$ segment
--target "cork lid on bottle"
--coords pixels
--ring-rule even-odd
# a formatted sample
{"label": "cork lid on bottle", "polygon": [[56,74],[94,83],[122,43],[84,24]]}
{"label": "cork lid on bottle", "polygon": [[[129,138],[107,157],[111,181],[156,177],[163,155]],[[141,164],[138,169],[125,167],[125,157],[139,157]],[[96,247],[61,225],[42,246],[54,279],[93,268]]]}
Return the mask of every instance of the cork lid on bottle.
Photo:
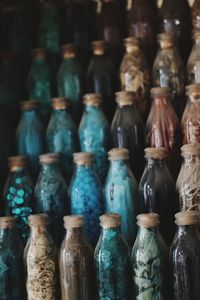
{"label": "cork lid on bottle", "polygon": [[109,160],[129,160],[129,153],[128,149],[124,148],[114,148],[112,149],[108,152]]}
{"label": "cork lid on bottle", "polygon": [[68,102],[67,98],[63,97],[57,97],[59,98],[54,98],[50,101],[52,101],[52,106],[53,110],[65,110],[67,109],[69,105],[69,100]]}
{"label": "cork lid on bottle", "polygon": [[129,37],[129,38],[124,39],[124,43],[127,53],[132,53],[139,52],[140,50],[140,44],[138,39],[133,37]]}
{"label": "cork lid on bottle", "polygon": [[102,40],[98,40],[100,41],[94,41],[91,43],[94,56],[95,55],[103,55],[105,53],[106,49],[106,42]]}
{"label": "cork lid on bottle", "polygon": [[92,106],[100,106],[102,103],[102,98],[101,94],[97,93],[88,93],[86,94],[85,94],[83,98],[83,102],[85,105]]}
{"label": "cork lid on bottle", "polygon": [[151,228],[158,227],[160,223],[159,219],[159,215],[155,213],[149,213],[145,214],[141,214],[137,216],[137,224],[142,227],[147,228]]}
{"label": "cork lid on bottle", "polygon": [[49,216],[46,214],[36,214],[34,215],[30,215],[28,218],[29,223],[30,227],[41,227],[39,226],[46,227],[49,223]]}
{"label": "cork lid on bottle", "polygon": [[84,226],[84,217],[81,215],[72,215],[70,216],[66,216],[62,219],[64,220],[64,225],[65,229],[74,228],[80,228]]}
{"label": "cork lid on bottle", "polygon": [[149,159],[162,160],[166,158],[168,153],[167,154],[167,149],[163,147],[157,148],[151,147],[144,149],[145,153],[145,158]]}
{"label": "cork lid on bottle", "polygon": [[11,171],[13,171],[26,167],[28,162],[28,158],[25,156],[14,156],[12,157],[8,157],[8,165]]}
{"label": "cork lid on bottle", "polygon": [[59,155],[54,153],[49,153],[41,155],[40,154],[39,159],[41,164],[44,165],[48,165],[55,164],[59,162]]}
{"label": "cork lid on bottle", "polygon": [[0,217],[0,228],[2,229],[6,229],[6,228],[10,229],[15,228],[17,220],[12,216],[7,216],[3,217]]}
{"label": "cork lid on bottle", "polygon": [[151,88],[150,93],[152,98],[161,97],[166,97],[171,95],[171,90],[169,88],[165,87],[153,87],[155,88]]}
{"label": "cork lid on bottle", "polygon": [[80,152],[78,153],[74,153],[73,155],[73,159],[77,166],[78,165],[91,165],[91,164],[93,160],[93,153],[87,152]]}
{"label": "cork lid on bottle", "polygon": [[198,98],[200,97],[200,83],[195,83],[197,84],[192,84],[188,85],[185,87],[186,93],[186,95],[192,98],[194,97],[195,98],[193,99]]}
{"label": "cork lid on bottle", "polygon": [[175,223],[180,226],[183,225],[181,226],[188,225],[193,225],[199,223],[199,215],[198,211],[189,210],[187,211],[180,212],[175,215]]}
{"label": "cork lid on bottle", "polygon": [[70,44],[65,44],[62,46],[61,47],[62,51],[62,55],[64,59],[72,58],[76,56],[77,50],[77,45],[73,43],[68,43]]}
{"label": "cork lid on bottle", "polygon": [[194,156],[200,156],[200,144],[198,143],[195,143],[191,144],[185,144],[185,145],[181,147],[181,154],[183,157]]}
{"label": "cork lid on bottle", "polygon": [[105,214],[100,217],[100,226],[104,228],[104,229],[115,228],[119,227],[121,224],[121,215],[117,214],[109,213],[111,214]]}
{"label": "cork lid on bottle", "polygon": [[115,100],[120,107],[129,105],[133,105],[135,101],[134,93],[132,92],[121,91],[114,94],[116,95],[116,99]]}
{"label": "cork lid on bottle", "polygon": [[170,33],[161,33],[157,35],[157,40],[161,48],[161,49],[165,49],[172,48],[174,43],[174,35]]}
{"label": "cork lid on bottle", "polygon": [[21,111],[28,111],[35,110],[39,108],[39,104],[40,104],[38,100],[26,100],[28,101],[24,101],[20,102],[20,105]]}
{"label": "cork lid on bottle", "polygon": [[38,49],[33,49],[32,54],[33,52],[33,58],[36,59],[40,60],[44,60],[46,57],[47,52],[46,49],[42,48],[36,48]]}

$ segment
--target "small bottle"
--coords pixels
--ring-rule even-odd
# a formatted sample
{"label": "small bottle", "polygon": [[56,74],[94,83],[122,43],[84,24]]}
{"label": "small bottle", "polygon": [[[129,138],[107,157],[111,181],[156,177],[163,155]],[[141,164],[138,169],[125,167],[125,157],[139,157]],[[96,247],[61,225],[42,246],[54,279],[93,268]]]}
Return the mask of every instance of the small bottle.
{"label": "small bottle", "polygon": [[60,282],[61,288],[62,300],[94,300],[94,276],[93,259],[93,255],[91,247],[87,243],[83,235],[82,229],[84,225],[84,220],[83,216],[75,216],[64,216],[64,226],[66,230],[66,235],[62,243],[59,255]]}
{"label": "small bottle", "polygon": [[187,300],[191,299],[196,300],[200,299],[200,287],[199,283],[200,273],[200,251],[199,253],[200,244],[199,239],[197,233],[197,227],[199,223],[199,214],[194,211],[187,211],[176,214],[176,218],[177,230],[173,243],[171,247],[170,256],[170,262],[172,271],[173,281],[173,300]]}
{"label": "small bottle", "polygon": [[200,57],[199,53],[200,49],[200,31],[195,31],[193,34],[193,36],[194,44],[188,60],[187,65],[187,80],[189,84],[191,84],[200,83]]}
{"label": "small bottle", "polygon": [[96,248],[94,257],[95,261],[96,274],[98,289],[98,299],[102,300],[105,299],[122,299],[131,300],[133,295],[132,286],[132,281],[131,262],[129,254],[129,250],[128,246],[125,241],[122,237],[120,233],[121,217],[117,214],[108,214],[100,217],[100,224],[102,228],[101,234]]}

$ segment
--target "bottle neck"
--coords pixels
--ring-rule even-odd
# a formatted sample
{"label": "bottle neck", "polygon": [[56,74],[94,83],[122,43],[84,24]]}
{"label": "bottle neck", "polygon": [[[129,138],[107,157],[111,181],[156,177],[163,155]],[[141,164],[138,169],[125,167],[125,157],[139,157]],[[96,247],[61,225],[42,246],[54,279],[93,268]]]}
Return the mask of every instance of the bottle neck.
{"label": "bottle neck", "polygon": [[76,239],[74,240],[78,241],[83,238],[82,228],[67,228],[66,235],[66,237],[64,237],[68,240],[71,239]]}
{"label": "bottle neck", "polygon": [[157,108],[159,109],[168,108],[166,107],[170,106],[169,98],[165,96],[156,96],[158,97],[154,97],[153,101],[153,105]]}
{"label": "bottle neck", "polygon": [[119,237],[120,235],[120,231],[121,233],[120,227],[115,227],[117,228],[107,228],[109,229],[102,228],[102,240],[112,240]]}
{"label": "bottle neck", "polygon": [[92,113],[96,114],[95,113],[101,114],[102,113],[102,109],[101,106],[86,105],[85,107],[85,111],[88,113],[94,114]]}
{"label": "bottle neck", "polygon": [[196,225],[186,225],[188,226],[180,225],[182,226],[177,226],[177,237],[180,238],[187,238],[187,236],[194,237],[198,238],[197,237],[197,230]]}
{"label": "bottle neck", "polygon": [[34,239],[43,234],[47,234],[47,230],[46,226],[31,226],[31,238]]}
{"label": "bottle neck", "polygon": [[59,164],[57,163],[53,163],[55,164],[42,164],[41,169],[42,172],[45,173],[55,173],[59,172]]}
{"label": "bottle neck", "polygon": [[4,243],[5,242],[11,238],[16,236],[16,232],[15,228],[0,228],[0,243]]}
{"label": "bottle neck", "polygon": [[117,171],[119,172],[123,170],[128,169],[128,165],[126,160],[122,160],[122,159],[120,160],[110,160],[110,168],[113,172]]}
{"label": "bottle neck", "polygon": [[38,114],[39,113],[35,110],[31,110],[29,111],[22,111],[22,117],[28,119],[26,120],[31,120],[32,119],[37,118]]}
{"label": "bottle neck", "polygon": [[158,228],[156,227],[147,228],[140,226],[138,228],[138,233],[137,238],[140,240],[144,240],[148,237],[147,236],[151,235],[151,236],[156,238],[156,237],[158,233]]}
{"label": "bottle neck", "polygon": [[75,170],[77,174],[84,172],[90,173],[93,172],[93,168],[92,164],[85,164],[81,165],[76,165],[76,166]]}
{"label": "bottle neck", "polygon": [[198,169],[200,166],[200,158],[199,156],[195,156],[189,155],[191,156],[184,156],[183,161],[184,165],[185,165],[187,166],[188,164],[191,168],[192,165],[197,165]]}
{"label": "bottle neck", "polygon": [[46,60],[41,58],[34,58],[33,63],[37,65],[42,65],[46,63]]}
{"label": "bottle neck", "polygon": [[155,168],[164,169],[166,166],[166,162],[165,160],[161,160],[152,158],[148,158],[146,164],[148,168],[157,167]]}

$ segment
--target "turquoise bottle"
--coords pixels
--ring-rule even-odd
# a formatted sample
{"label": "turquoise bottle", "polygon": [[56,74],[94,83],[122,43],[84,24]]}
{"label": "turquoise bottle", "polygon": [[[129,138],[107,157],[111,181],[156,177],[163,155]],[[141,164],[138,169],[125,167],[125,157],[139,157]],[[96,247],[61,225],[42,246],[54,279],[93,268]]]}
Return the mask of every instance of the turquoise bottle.
{"label": "turquoise bottle", "polygon": [[78,124],[80,120],[82,113],[83,108],[82,103],[82,99],[84,88],[84,72],[82,67],[77,56],[77,48],[75,44],[67,44],[62,47],[62,62],[57,75],[57,89],[59,97],[65,97],[69,99],[70,103],[70,108],[74,119]]}
{"label": "turquoise bottle", "polygon": [[28,216],[33,213],[33,183],[27,168],[27,158],[23,156],[18,156],[14,157],[8,157],[10,172],[8,178],[4,187],[3,193],[4,203],[4,214],[8,216],[14,216],[17,220],[17,225],[20,236],[24,244],[25,244],[29,236]]}
{"label": "turquoise bottle", "polygon": [[92,152],[94,155],[94,169],[97,174],[103,183],[107,174],[108,168],[108,164],[107,153],[111,146],[111,134],[109,124],[104,115],[103,111],[101,107],[102,99],[99,94],[86,94],[84,98],[85,109],[79,128],[79,134],[81,149],[81,151],[86,152]]}
{"label": "turquoise bottle", "polygon": [[73,154],[79,150],[79,143],[78,130],[69,112],[69,108],[70,104],[65,98],[54,98],[52,101],[52,114],[46,132],[47,148],[50,153],[55,153],[59,155],[61,164],[61,170],[64,177],[67,182],[69,182],[71,178],[73,171]]}
{"label": "turquoise bottle", "polygon": [[98,292],[98,299],[101,300],[107,299],[112,300],[133,300],[132,282],[131,261],[129,254],[129,250],[128,246],[125,241],[122,237],[120,233],[121,218],[120,215],[114,214],[102,215],[100,219],[100,224],[102,228],[101,234],[98,243],[96,247],[94,256],[97,282]]}
{"label": "turquoise bottle", "polygon": [[121,232],[123,236],[129,244],[131,246],[132,246],[136,236],[137,231],[136,218],[138,211],[139,200],[138,197],[138,185],[131,171],[128,163],[129,157],[129,151],[124,148],[115,148],[108,152],[110,163],[109,171],[106,179],[104,189],[105,209],[106,213],[116,213],[121,215],[122,219]]}
{"label": "turquoise bottle", "polygon": [[86,236],[92,245],[95,246],[98,240],[100,232],[99,221],[98,223],[99,218],[103,211],[103,196],[102,187],[99,179],[95,173],[92,166],[93,158],[93,153],[82,152],[80,153],[75,153],[74,156],[75,168],[73,176],[71,181],[69,190],[70,204],[70,214],[75,215],[83,215],[85,220],[85,226],[84,231]]}
{"label": "turquoise bottle", "polygon": [[148,214],[142,214],[137,216],[137,219],[139,228],[137,237],[134,245],[132,251],[132,257],[131,255],[132,263],[134,286],[134,299],[147,300],[145,299],[157,300],[172,299],[168,296],[167,281],[168,267],[167,263],[168,259],[167,247],[164,242],[158,230],[159,222],[159,214],[150,213]]}

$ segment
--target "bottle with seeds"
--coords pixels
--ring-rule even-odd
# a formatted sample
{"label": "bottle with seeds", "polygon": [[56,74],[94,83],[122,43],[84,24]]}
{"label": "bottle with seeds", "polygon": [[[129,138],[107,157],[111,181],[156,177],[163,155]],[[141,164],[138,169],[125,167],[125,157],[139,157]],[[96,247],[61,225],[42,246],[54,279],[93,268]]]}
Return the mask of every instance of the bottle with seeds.
{"label": "bottle with seeds", "polygon": [[200,83],[200,30],[193,32],[193,36],[194,44],[192,50],[187,63],[187,80],[189,84],[191,84]]}

